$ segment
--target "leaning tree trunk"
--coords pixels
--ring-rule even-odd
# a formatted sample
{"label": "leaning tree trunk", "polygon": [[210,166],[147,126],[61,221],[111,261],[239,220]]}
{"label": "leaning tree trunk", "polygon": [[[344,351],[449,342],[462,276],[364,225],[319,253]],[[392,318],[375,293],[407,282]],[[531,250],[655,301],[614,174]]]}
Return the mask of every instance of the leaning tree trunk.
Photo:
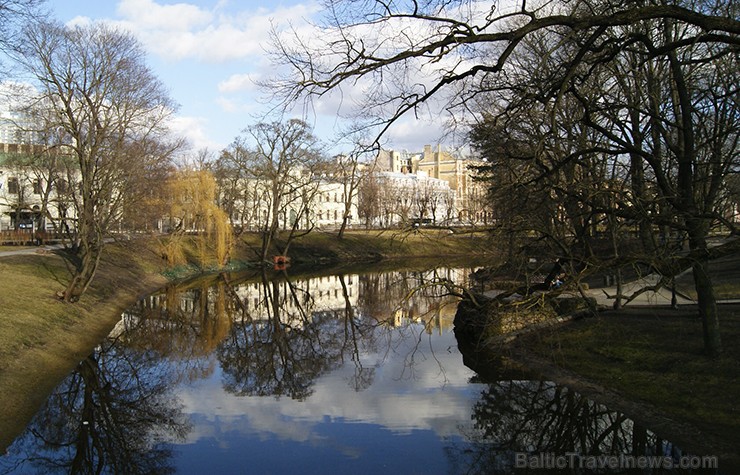
{"label": "leaning tree trunk", "polygon": [[74,302],[78,301],[82,294],[86,292],[97,270],[102,252],[102,250],[86,251],[78,266],[72,279],[64,292],[63,299],[68,302]]}
{"label": "leaning tree trunk", "polygon": [[82,223],[86,229],[80,233],[80,244],[77,252],[82,256],[76,265],[75,272],[63,295],[63,300],[67,302],[76,302],[87,290],[94,277],[98,267],[103,250],[103,235],[93,223]]}

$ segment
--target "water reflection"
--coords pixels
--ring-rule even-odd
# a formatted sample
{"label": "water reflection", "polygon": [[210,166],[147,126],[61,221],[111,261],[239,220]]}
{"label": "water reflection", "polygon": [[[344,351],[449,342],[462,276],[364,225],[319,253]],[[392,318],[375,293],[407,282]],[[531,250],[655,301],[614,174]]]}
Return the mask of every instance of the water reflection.
{"label": "water reflection", "polygon": [[511,473],[516,453],[675,454],[677,449],[625,417],[564,388],[546,382],[528,381],[519,373],[503,372],[484,382],[464,365],[451,329],[457,302],[440,283],[452,280],[463,286],[470,269],[442,269],[419,272],[394,272],[295,278],[284,273],[221,277],[169,289],[145,299],[127,311],[108,339],[65,380],[0,463],[5,473],[49,472],[70,473],[243,473],[247,466],[250,472],[294,473],[299,463],[302,473],[350,472],[355,473]]}
{"label": "water reflection", "polygon": [[22,436],[18,438],[8,452],[18,457],[4,457],[1,465],[5,472],[32,473],[172,473],[171,447],[160,442],[184,439],[188,429],[188,423],[182,412],[182,407],[172,395],[172,372],[153,353],[130,350],[118,344],[117,340],[107,340],[97,351],[80,362],[74,372],[56,389]]}
{"label": "water reflection", "polygon": [[[667,463],[677,463],[685,455],[678,447],[620,413],[613,411],[565,387],[542,381],[497,381],[486,386],[473,408],[474,429],[467,433],[468,444],[450,449],[450,456],[457,461],[463,473],[510,473],[516,465],[516,454],[526,454],[548,464],[542,455],[559,455],[564,461],[572,457],[574,467],[529,469],[526,473],[720,473],[716,470],[668,470]],[[626,463],[620,468],[601,467],[582,468],[578,465],[601,460],[605,464],[612,460],[598,456],[618,456]],[[628,464],[637,462],[639,457],[651,458],[659,466],[649,469],[639,469]],[[581,460],[574,455],[589,457]]]}

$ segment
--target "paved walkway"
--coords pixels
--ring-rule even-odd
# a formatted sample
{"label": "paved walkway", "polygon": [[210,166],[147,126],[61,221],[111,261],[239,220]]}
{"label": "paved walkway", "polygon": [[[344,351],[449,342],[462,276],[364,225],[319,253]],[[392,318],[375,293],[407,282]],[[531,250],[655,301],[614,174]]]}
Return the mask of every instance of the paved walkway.
{"label": "paved walkway", "polygon": [[[656,291],[650,290],[645,291],[632,300],[628,305],[670,305],[672,300],[672,292],[670,288],[663,287]],[[622,283],[622,289],[623,303],[632,295],[641,289],[655,286],[660,280],[660,276],[656,274],[651,274],[633,281]],[[617,294],[617,286],[613,286],[588,289],[587,294],[595,298],[598,304],[606,306],[612,306],[615,301],[615,297]],[[697,303],[693,300],[677,294],[676,297],[677,305]]]}
{"label": "paved walkway", "polygon": [[29,247],[24,247],[19,249],[0,251],[0,258],[3,257],[23,255],[28,255],[45,254],[53,251],[58,249],[62,249],[64,245],[58,244],[48,245]]}
{"label": "paved walkway", "polygon": [[[633,306],[658,306],[671,305],[672,297],[672,293],[670,288],[663,287],[656,291],[648,290],[643,292],[626,305]],[[634,293],[643,288],[655,286],[659,282],[660,278],[657,274],[652,274],[633,281],[623,283],[622,288],[623,302]],[[602,305],[608,307],[612,307],[615,301],[615,297],[617,293],[616,284],[615,286],[592,288],[586,291],[587,295],[595,298],[598,305]],[[678,305],[687,305],[696,304],[695,300],[676,294],[676,300]],[[489,290],[483,294],[492,298],[501,293],[501,291],[495,290]],[[718,303],[740,303],[740,299],[726,299],[724,300],[718,300]],[[568,291],[562,294],[567,295],[579,296],[578,292]]]}

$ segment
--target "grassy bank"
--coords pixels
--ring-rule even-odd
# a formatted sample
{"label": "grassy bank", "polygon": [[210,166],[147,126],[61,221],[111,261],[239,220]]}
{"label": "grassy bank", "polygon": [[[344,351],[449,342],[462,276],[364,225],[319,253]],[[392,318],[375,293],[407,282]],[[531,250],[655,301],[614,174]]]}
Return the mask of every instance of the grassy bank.
{"label": "grassy bank", "polygon": [[[441,257],[491,254],[492,249],[485,233],[455,233],[445,230],[423,228],[417,231],[407,230],[392,230],[378,231],[348,230],[342,239],[337,239],[336,233],[322,232],[317,231],[297,239],[290,245],[288,254],[293,262],[301,264],[324,263],[344,263],[348,261],[373,261],[383,259],[395,259],[409,257]],[[254,259],[259,253],[260,246],[259,235],[252,234],[243,236],[241,240],[243,244],[236,257],[240,259]],[[271,250],[271,254],[279,254],[285,246],[284,236],[277,239]]]}
{"label": "grassy bank", "polygon": [[[108,244],[93,285],[77,304],[67,304],[56,298],[56,293],[64,288],[70,277],[70,270],[62,255],[49,252],[0,257],[0,434],[0,447],[4,449],[24,427],[59,381],[68,374],[81,359],[88,355],[118,320],[122,311],[143,296],[168,283],[163,274],[166,269],[161,250],[161,239],[134,239]],[[455,235],[444,231],[423,230],[419,232],[348,232],[345,239],[339,241],[334,234],[315,232],[292,243],[289,253],[293,261],[304,268],[319,265],[359,265],[363,262],[414,257],[432,257],[441,261],[456,256],[484,253],[487,249],[482,235],[470,234]],[[253,262],[259,254],[259,236],[245,234],[232,251],[234,259],[243,263]],[[191,242],[186,253],[192,259],[197,252]],[[197,272],[197,267],[189,266],[179,277]],[[279,242],[271,252],[277,253],[283,243]],[[3,250],[17,250],[21,248],[11,246]]]}
{"label": "grassy bank", "polygon": [[[740,408],[737,403],[740,391],[740,348],[735,343],[740,337],[740,304],[728,302],[719,305],[720,323],[724,352],[718,358],[709,358],[704,351],[702,325],[696,305],[690,303],[671,310],[667,299],[664,305],[632,305],[619,310],[603,310],[595,316],[545,325],[505,338],[491,338],[471,351],[470,360],[483,371],[509,365],[533,378],[551,380],[568,386],[615,410],[622,412],[684,450],[694,454],[717,455],[724,464],[722,473],[740,473],[740,457],[737,447],[740,443]],[[709,267],[718,299],[740,299],[740,255],[714,260]],[[495,332],[500,315],[491,310],[477,310],[463,306],[459,314],[461,322],[469,322],[469,329],[477,335],[487,331]],[[677,278],[677,288],[684,295],[693,295],[693,279],[690,271]],[[598,286],[602,279],[595,276],[590,280]]]}
{"label": "grassy bank", "polygon": [[740,441],[740,412],[737,397],[740,392],[740,349],[735,343],[740,337],[740,304],[720,305],[722,332],[725,350],[722,356],[713,359],[704,355],[701,324],[695,306],[686,306],[676,310],[665,307],[637,307],[606,311],[596,316],[529,334],[517,340],[511,351],[525,364],[539,367],[545,375],[577,381],[584,387],[591,387],[597,400],[605,398],[608,405],[622,407],[661,435],[686,449],[724,457],[736,467],[739,463],[736,449]]}
{"label": "grassy bank", "polygon": [[0,447],[5,448],[25,425],[60,380],[73,369],[76,363],[92,352],[93,348],[110,330],[124,309],[139,297],[165,284],[167,280],[159,274],[163,267],[155,249],[145,242],[132,241],[108,246],[96,279],[87,294],[77,304],[67,304],[56,298],[55,293],[63,289],[70,276],[66,261],[59,255],[52,253],[14,256],[0,258],[0,284],[3,290],[0,294],[0,405]]}

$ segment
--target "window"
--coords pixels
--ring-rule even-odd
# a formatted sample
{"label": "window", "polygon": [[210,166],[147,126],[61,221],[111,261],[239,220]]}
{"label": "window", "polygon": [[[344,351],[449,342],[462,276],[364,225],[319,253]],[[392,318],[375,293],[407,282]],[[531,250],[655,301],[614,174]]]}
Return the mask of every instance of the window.
{"label": "window", "polygon": [[42,183],[40,179],[35,179],[33,182],[33,193],[38,195],[42,194]]}
{"label": "window", "polygon": [[13,177],[9,177],[7,187],[8,185],[8,192],[12,194],[18,194],[19,192],[19,183],[17,178]]}

